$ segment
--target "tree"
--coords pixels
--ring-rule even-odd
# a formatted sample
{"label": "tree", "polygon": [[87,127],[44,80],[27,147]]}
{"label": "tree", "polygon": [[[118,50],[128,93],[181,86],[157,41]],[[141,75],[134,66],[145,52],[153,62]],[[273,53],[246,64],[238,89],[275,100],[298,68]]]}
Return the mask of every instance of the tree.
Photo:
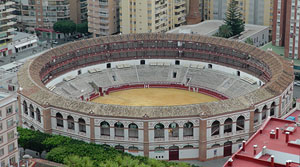
{"label": "tree", "polygon": [[76,155],[71,155],[69,156],[64,159],[64,163],[66,167],[94,167],[94,162],[88,157],[80,157]]}
{"label": "tree", "polygon": [[232,36],[233,33],[232,32],[231,27],[225,24],[225,25],[220,26],[217,34],[218,37],[228,38]]}
{"label": "tree", "polygon": [[76,30],[76,25],[73,21],[69,20],[64,20],[56,22],[53,26],[54,31],[62,33],[65,35],[70,33],[74,33]]}
{"label": "tree", "polygon": [[242,15],[240,11],[238,6],[238,2],[235,0],[231,0],[229,4],[228,9],[226,13],[226,18],[224,20],[226,25],[230,27],[232,31],[232,36],[238,35],[239,34],[244,31],[245,24],[242,18]]}
{"label": "tree", "polygon": [[79,24],[76,25],[76,31],[79,33],[88,33],[88,23],[86,22]]}
{"label": "tree", "polygon": [[245,41],[245,43],[252,45],[254,44],[253,39],[251,38],[247,38]]}

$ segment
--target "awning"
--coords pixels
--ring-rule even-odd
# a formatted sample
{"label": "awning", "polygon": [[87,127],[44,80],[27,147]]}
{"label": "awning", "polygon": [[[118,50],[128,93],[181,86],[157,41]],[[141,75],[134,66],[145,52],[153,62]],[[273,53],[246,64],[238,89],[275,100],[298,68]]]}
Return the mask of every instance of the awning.
{"label": "awning", "polygon": [[27,41],[27,42],[16,45],[15,46],[16,48],[20,48],[24,46],[26,46],[30,44],[38,42],[37,41],[37,39],[33,39],[35,40]]}

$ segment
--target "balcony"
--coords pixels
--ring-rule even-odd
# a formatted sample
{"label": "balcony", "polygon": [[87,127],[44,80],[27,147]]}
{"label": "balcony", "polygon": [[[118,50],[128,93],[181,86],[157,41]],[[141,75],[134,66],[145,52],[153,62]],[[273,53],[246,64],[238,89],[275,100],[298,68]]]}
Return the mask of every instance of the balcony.
{"label": "balcony", "polygon": [[13,19],[14,17],[15,19],[16,15],[9,15],[5,17],[1,17],[0,20],[0,21]]}

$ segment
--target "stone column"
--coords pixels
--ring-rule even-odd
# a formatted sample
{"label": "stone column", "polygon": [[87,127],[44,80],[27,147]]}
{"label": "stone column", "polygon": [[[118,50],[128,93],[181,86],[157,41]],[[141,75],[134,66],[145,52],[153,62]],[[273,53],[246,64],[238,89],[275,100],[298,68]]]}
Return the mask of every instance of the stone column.
{"label": "stone column", "polygon": [[95,129],[94,118],[90,118],[90,141],[91,143],[95,143]]}
{"label": "stone column", "polygon": [[144,131],[143,135],[144,133],[143,139],[144,137],[144,142],[143,140],[144,146],[143,146],[144,148],[144,155],[145,157],[149,157],[149,127],[148,122],[144,122],[143,125]]}
{"label": "stone column", "polygon": [[114,139],[115,138],[115,134],[114,127],[110,127],[110,139]]}
{"label": "stone column", "polygon": [[219,131],[220,137],[224,137],[224,125],[220,125],[220,130]]}
{"label": "stone column", "polygon": [[236,127],[237,123],[233,123],[232,126],[232,132],[234,136],[236,133]]}
{"label": "stone column", "polygon": [[270,109],[269,107],[266,111],[266,117],[267,119],[270,115]]}
{"label": "stone column", "polygon": [[165,141],[169,141],[169,135],[168,128],[165,128],[164,131],[164,137]]}
{"label": "stone column", "polygon": [[124,128],[124,139],[126,142],[129,138],[129,132],[128,134],[129,129],[128,128]]}
{"label": "stone column", "polygon": [[52,134],[52,130],[51,119],[51,111],[50,109],[47,109],[42,111],[43,113],[43,122],[44,124],[43,123],[44,132],[47,133]]}
{"label": "stone column", "polygon": [[200,120],[199,125],[199,160],[201,161],[205,161],[207,156],[206,157],[207,152],[206,154],[207,146],[207,121],[205,120]]}
{"label": "stone column", "polygon": [[260,111],[258,115],[258,124],[261,125],[262,121],[262,111]]}
{"label": "stone column", "polygon": [[180,127],[179,130],[179,140],[183,140],[183,127]]}

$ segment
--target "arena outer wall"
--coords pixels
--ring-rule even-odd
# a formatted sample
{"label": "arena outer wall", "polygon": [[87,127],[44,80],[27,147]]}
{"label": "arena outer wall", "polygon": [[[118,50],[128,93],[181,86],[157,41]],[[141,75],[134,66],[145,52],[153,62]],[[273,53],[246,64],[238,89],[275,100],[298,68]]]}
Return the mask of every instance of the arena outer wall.
{"label": "arena outer wall", "polygon": [[[194,35],[180,34],[131,34],[105,37],[83,40],[57,47],[38,57],[25,63],[18,73],[18,77],[20,88],[18,92],[20,126],[48,133],[63,135],[82,140],[102,144],[106,144],[134,155],[147,156],[153,158],[167,160],[176,160],[197,159],[203,161],[229,155],[239,149],[243,140],[247,140],[263,122],[269,116],[279,117],[287,112],[291,108],[293,93],[293,82],[294,78],[292,64],[271,52],[265,52],[253,46],[231,40]],[[264,84],[258,89],[241,97],[231,98],[217,102],[177,106],[161,107],[157,106],[149,107],[121,106],[116,105],[98,104],[60,96],[50,91],[45,85],[65,73],[98,64],[110,64],[111,68],[115,68],[115,63],[127,60],[147,60],[156,60],[172,59],[175,66],[175,61],[186,60],[204,62],[207,68],[214,68],[214,65],[232,68],[242,73],[256,77]]]}

